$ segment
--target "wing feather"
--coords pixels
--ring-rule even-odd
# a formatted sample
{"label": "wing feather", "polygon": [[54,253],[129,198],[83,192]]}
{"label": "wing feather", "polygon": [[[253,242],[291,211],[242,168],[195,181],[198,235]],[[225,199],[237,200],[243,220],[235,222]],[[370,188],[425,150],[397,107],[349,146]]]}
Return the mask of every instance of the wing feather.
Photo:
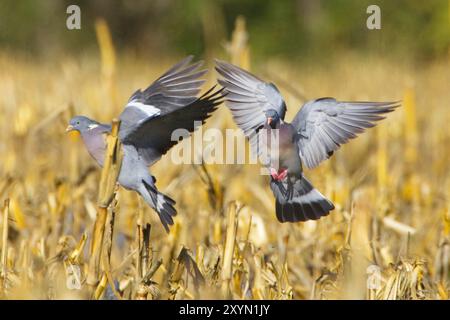
{"label": "wing feather", "polygon": [[148,165],[156,161],[176,143],[170,140],[171,132],[178,128],[186,128],[190,133],[195,129],[193,123],[197,120],[203,122],[216,107],[220,103],[221,93],[209,91],[201,97],[197,97],[205,80],[200,78],[206,74],[207,70],[199,70],[203,62],[192,63],[193,56],[189,56],[172,67],[144,90],[137,90],[130,98],[124,110],[120,116],[121,123],[119,135],[122,143],[134,145]]}
{"label": "wing feather", "polygon": [[390,102],[341,102],[331,98],[324,98],[307,102],[302,108],[293,120],[292,125],[297,129],[297,141],[302,162],[309,168],[313,168],[329,157],[343,144],[354,138],[368,128],[374,127],[376,122],[386,118],[382,115],[391,112],[400,105],[400,101]]}
{"label": "wing feather", "polygon": [[[285,102],[277,88],[272,83],[267,83],[250,73],[236,66],[222,61],[216,60],[216,70],[220,76],[218,82],[225,90],[226,97],[225,101],[232,114],[234,120],[238,127],[242,129],[246,137],[251,140],[254,136],[258,134],[259,129],[264,126],[266,119],[265,112],[270,109],[276,110],[282,120],[284,119],[286,108]],[[255,149],[256,143],[251,143],[253,150],[258,156],[259,151]]]}
{"label": "wing feather", "polygon": [[[193,57],[189,56],[175,65],[144,90],[138,90],[131,96],[127,105],[121,115],[122,126],[132,126],[136,125],[136,121],[132,122],[126,121],[130,118],[135,119],[137,115],[141,116],[141,120],[158,115],[160,116],[166,114],[183,107],[195,101],[205,80],[200,79],[208,70],[197,70],[202,66],[202,61],[191,64]],[[139,104],[138,110],[135,109],[137,104]],[[132,113],[131,117],[128,113]]]}
{"label": "wing feather", "polygon": [[215,87],[213,87],[192,103],[185,107],[164,115],[147,119],[139,124],[122,139],[122,144],[129,144],[133,145],[144,159],[147,165],[150,165],[156,161],[172,147],[179,142],[172,140],[172,133],[178,129],[185,129],[190,133],[197,129],[199,125],[203,124],[206,120],[222,101],[223,97],[222,89],[214,91]]}

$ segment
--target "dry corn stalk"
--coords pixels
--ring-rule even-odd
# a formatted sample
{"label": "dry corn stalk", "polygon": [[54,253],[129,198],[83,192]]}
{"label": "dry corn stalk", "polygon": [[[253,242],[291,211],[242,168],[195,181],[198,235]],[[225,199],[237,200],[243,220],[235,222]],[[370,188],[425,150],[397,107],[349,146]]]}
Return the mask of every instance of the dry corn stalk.
{"label": "dry corn stalk", "polygon": [[227,47],[229,53],[231,57],[231,62],[245,69],[250,69],[250,49],[248,45],[248,40],[249,36],[246,30],[246,19],[242,16],[237,16],[235,23],[235,27],[233,31],[231,40]]}
{"label": "dry corn stalk", "polygon": [[211,206],[218,213],[222,214],[223,206],[223,198],[224,188],[217,179],[215,179],[212,177],[205,164],[203,160],[200,165],[193,165],[193,169],[194,168],[198,174],[202,182],[206,185],[208,194],[208,199]]}
{"label": "dry corn stalk", "polygon": [[8,230],[9,208],[9,199],[6,199],[4,203],[3,213],[2,234],[2,244],[0,272],[0,294],[2,294],[5,288],[5,284],[7,280],[7,264],[8,242]]}
{"label": "dry corn stalk", "polygon": [[106,91],[106,96],[110,98],[112,106],[116,106],[116,99],[115,80],[115,76],[116,56],[111,34],[107,22],[102,18],[96,20],[95,25],[97,40],[100,49],[101,59],[101,67],[103,79]]}
{"label": "dry corn stalk", "polygon": [[107,138],[107,149],[105,155],[104,165],[102,170],[99,189],[98,202],[98,209],[91,242],[89,268],[88,270],[87,283],[92,286],[96,286],[98,282],[99,271],[102,252],[103,241],[106,221],[107,219],[108,207],[113,199],[115,193],[116,183],[120,172],[122,157],[121,145],[118,137],[118,133],[120,125],[119,121],[115,119],[112,123],[112,128],[111,133]]}
{"label": "dry corn stalk", "polygon": [[230,285],[231,285],[234,250],[236,241],[236,234],[238,225],[238,221],[237,217],[238,213],[238,209],[236,203],[232,202],[229,206],[228,214],[227,231],[225,244],[223,256],[222,279],[223,280],[222,287],[222,291],[225,297],[229,297],[231,293],[230,292]]}
{"label": "dry corn stalk", "polygon": [[122,299],[121,295],[117,291],[112,277],[111,266],[111,256],[113,240],[113,236],[115,217],[115,208],[112,208],[111,213],[108,217],[106,226],[108,226],[107,233],[107,237],[104,238],[104,241],[102,253],[102,268],[106,277],[111,290],[117,299]]}
{"label": "dry corn stalk", "polygon": [[138,251],[136,267],[136,281],[137,285],[136,294],[136,299],[142,300],[146,300],[149,292],[152,292],[152,297],[156,292],[150,290],[150,289],[154,282],[151,279],[162,263],[162,259],[159,259],[155,264],[151,264],[151,260],[150,255],[151,251],[150,244],[150,239],[151,225],[146,222],[144,227],[142,227],[143,221],[143,210],[139,210],[141,211],[140,217],[138,218],[137,229]]}
{"label": "dry corn stalk", "polygon": [[194,294],[187,289],[189,279],[187,276],[184,280],[182,276],[184,272],[192,278],[195,290],[198,291],[199,286],[205,283],[204,277],[199,268],[195,260],[191,255],[189,249],[182,247],[177,259],[175,263],[174,270],[171,275],[169,282],[170,287],[169,292],[170,294],[169,299],[176,299],[180,297],[186,296],[192,299],[194,298]]}
{"label": "dry corn stalk", "polygon": [[423,282],[424,266],[423,262],[421,260],[409,261],[402,260],[396,267],[395,265],[393,271],[386,281],[384,287],[380,290],[378,298],[385,300],[395,300],[424,299],[424,286]]}
{"label": "dry corn stalk", "polygon": [[101,277],[97,287],[95,289],[93,297],[96,300],[100,299],[102,296],[106,288],[108,279],[106,273],[103,273]]}
{"label": "dry corn stalk", "polygon": [[107,208],[113,199],[115,192],[116,184],[120,171],[122,160],[122,153],[120,141],[118,138],[118,134],[120,125],[120,121],[115,118],[112,122],[112,127],[111,134],[107,138],[107,147],[104,164],[102,171],[99,189],[98,202],[98,206],[102,208]]}

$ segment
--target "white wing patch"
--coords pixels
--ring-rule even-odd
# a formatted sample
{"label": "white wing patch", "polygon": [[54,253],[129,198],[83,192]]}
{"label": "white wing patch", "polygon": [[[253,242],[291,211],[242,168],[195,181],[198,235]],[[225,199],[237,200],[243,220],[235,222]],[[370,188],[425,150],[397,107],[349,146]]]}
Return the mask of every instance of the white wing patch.
{"label": "white wing patch", "polygon": [[127,107],[134,107],[145,113],[148,117],[158,115],[161,113],[161,110],[151,105],[147,105],[136,100],[131,100],[127,105]]}

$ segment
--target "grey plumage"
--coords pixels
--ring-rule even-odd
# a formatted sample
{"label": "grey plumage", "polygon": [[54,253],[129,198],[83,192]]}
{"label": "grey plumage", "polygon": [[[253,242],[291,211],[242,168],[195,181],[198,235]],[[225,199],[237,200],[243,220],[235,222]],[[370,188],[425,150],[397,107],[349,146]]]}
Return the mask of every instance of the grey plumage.
{"label": "grey plumage", "polygon": [[343,144],[354,138],[366,129],[375,126],[375,122],[385,118],[382,114],[392,112],[399,104],[399,102],[342,102],[338,101],[333,98],[323,98],[307,102],[296,115],[291,124],[297,129],[298,135],[297,141],[302,161],[308,168],[313,168],[320,164],[322,161],[327,159]]}
{"label": "grey plumage", "polygon": [[[278,220],[282,222],[290,222],[314,220],[326,215],[334,209],[334,205],[312,186],[310,182],[303,176],[302,164],[309,168],[314,168],[329,157],[343,144],[354,138],[366,129],[374,126],[377,121],[384,119],[383,114],[390,112],[400,105],[399,101],[393,102],[342,102],[332,98],[322,98],[305,103],[291,123],[285,122],[286,105],[278,89],[272,83],[267,83],[246,71],[238,67],[222,61],[216,61],[216,70],[222,77],[217,81],[225,88],[226,101],[235,121],[248,138],[257,137],[265,130],[279,129],[279,164],[277,168],[275,163],[268,163],[271,171],[271,187],[276,199],[276,212]],[[263,139],[252,139],[258,141]]]}
{"label": "grey plumage", "polygon": [[[138,126],[134,126],[134,128],[127,130],[127,135],[122,135],[122,140],[124,144],[131,144],[135,146],[144,157],[148,164],[152,164],[168,151],[174,145],[179,141],[172,141],[171,136],[172,132],[177,129],[185,129],[191,133],[196,129],[195,125],[203,124],[217,105],[221,104],[222,95],[220,90],[214,92],[214,86],[196,100],[181,108],[176,109],[164,115],[160,115],[155,118],[151,117],[140,121]],[[194,123],[196,120],[199,124]],[[152,134],[147,133],[152,132]]]}
{"label": "grey plumage", "polygon": [[250,137],[266,120],[265,112],[269,110],[274,110],[278,113],[280,117],[284,118],[286,110],[286,105],[275,85],[266,83],[248,72],[233,65],[218,61],[216,61],[216,70],[223,77],[218,80],[219,84],[226,89],[227,96],[226,101],[228,106],[232,112],[233,117],[236,123],[244,132],[247,137]]}
{"label": "grey plumage", "polygon": [[[192,57],[188,57],[174,66],[143,91],[138,90],[132,95],[120,117],[121,123],[119,134],[123,150],[123,159],[118,181],[125,188],[137,191],[142,197],[158,214],[165,229],[169,231],[169,225],[173,224],[173,217],[176,213],[174,200],[158,191],[155,185],[156,179],[148,172],[148,167],[158,160],[173,146],[179,141],[171,141],[171,134],[176,129],[185,129],[189,132],[193,132],[197,127],[194,122],[203,124],[221,102],[222,90],[217,90],[213,87],[200,97],[197,97],[204,82],[201,78],[207,71],[199,70],[201,62],[191,64]],[[98,122],[83,116],[77,116],[70,120],[68,131],[75,130],[79,131],[90,155],[102,166],[106,144],[104,137],[111,130],[110,126]]]}

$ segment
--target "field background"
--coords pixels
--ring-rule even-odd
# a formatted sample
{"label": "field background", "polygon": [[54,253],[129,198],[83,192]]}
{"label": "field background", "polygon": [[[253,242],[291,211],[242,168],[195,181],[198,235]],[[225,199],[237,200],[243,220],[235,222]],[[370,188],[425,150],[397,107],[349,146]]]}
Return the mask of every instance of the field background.
{"label": "field background", "polygon": [[[5,299],[201,299],[222,298],[245,299],[449,299],[450,260],[450,50],[449,1],[381,1],[382,30],[369,31],[366,27],[368,1],[286,1],[282,2],[238,1],[172,1],[136,2],[132,7],[124,1],[81,1],[82,30],[67,31],[65,24],[67,2],[4,1],[0,6],[0,298]],[[319,190],[336,204],[336,208],[326,219],[295,224],[279,224],[274,214],[274,201],[265,176],[260,176],[258,165],[171,165],[169,153],[151,169],[160,190],[177,200],[178,217],[169,235],[165,233],[154,212],[133,193],[119,188],[108,211],[102,253],[90,247],[96,216],[101,171],[88,155],[78,135],[64,133],[69,119],[79,113],[107,123],[113,120],[136,88],[144,88],[174,63],[188,54],[195,54],[211,71],[204,89],[215,84],[213,57],[231,61],[278,85],[288,105],[287,121],[291,120],[305,100],[328,96],[344,100],[403,100],[402,106],[376,127],[347,144],[319,168],[305,173]],[[236,128],[227,109],[223,105],[207,122],[206,128]],[[368,289],[367,280],[380,280],[376,289]]]}

